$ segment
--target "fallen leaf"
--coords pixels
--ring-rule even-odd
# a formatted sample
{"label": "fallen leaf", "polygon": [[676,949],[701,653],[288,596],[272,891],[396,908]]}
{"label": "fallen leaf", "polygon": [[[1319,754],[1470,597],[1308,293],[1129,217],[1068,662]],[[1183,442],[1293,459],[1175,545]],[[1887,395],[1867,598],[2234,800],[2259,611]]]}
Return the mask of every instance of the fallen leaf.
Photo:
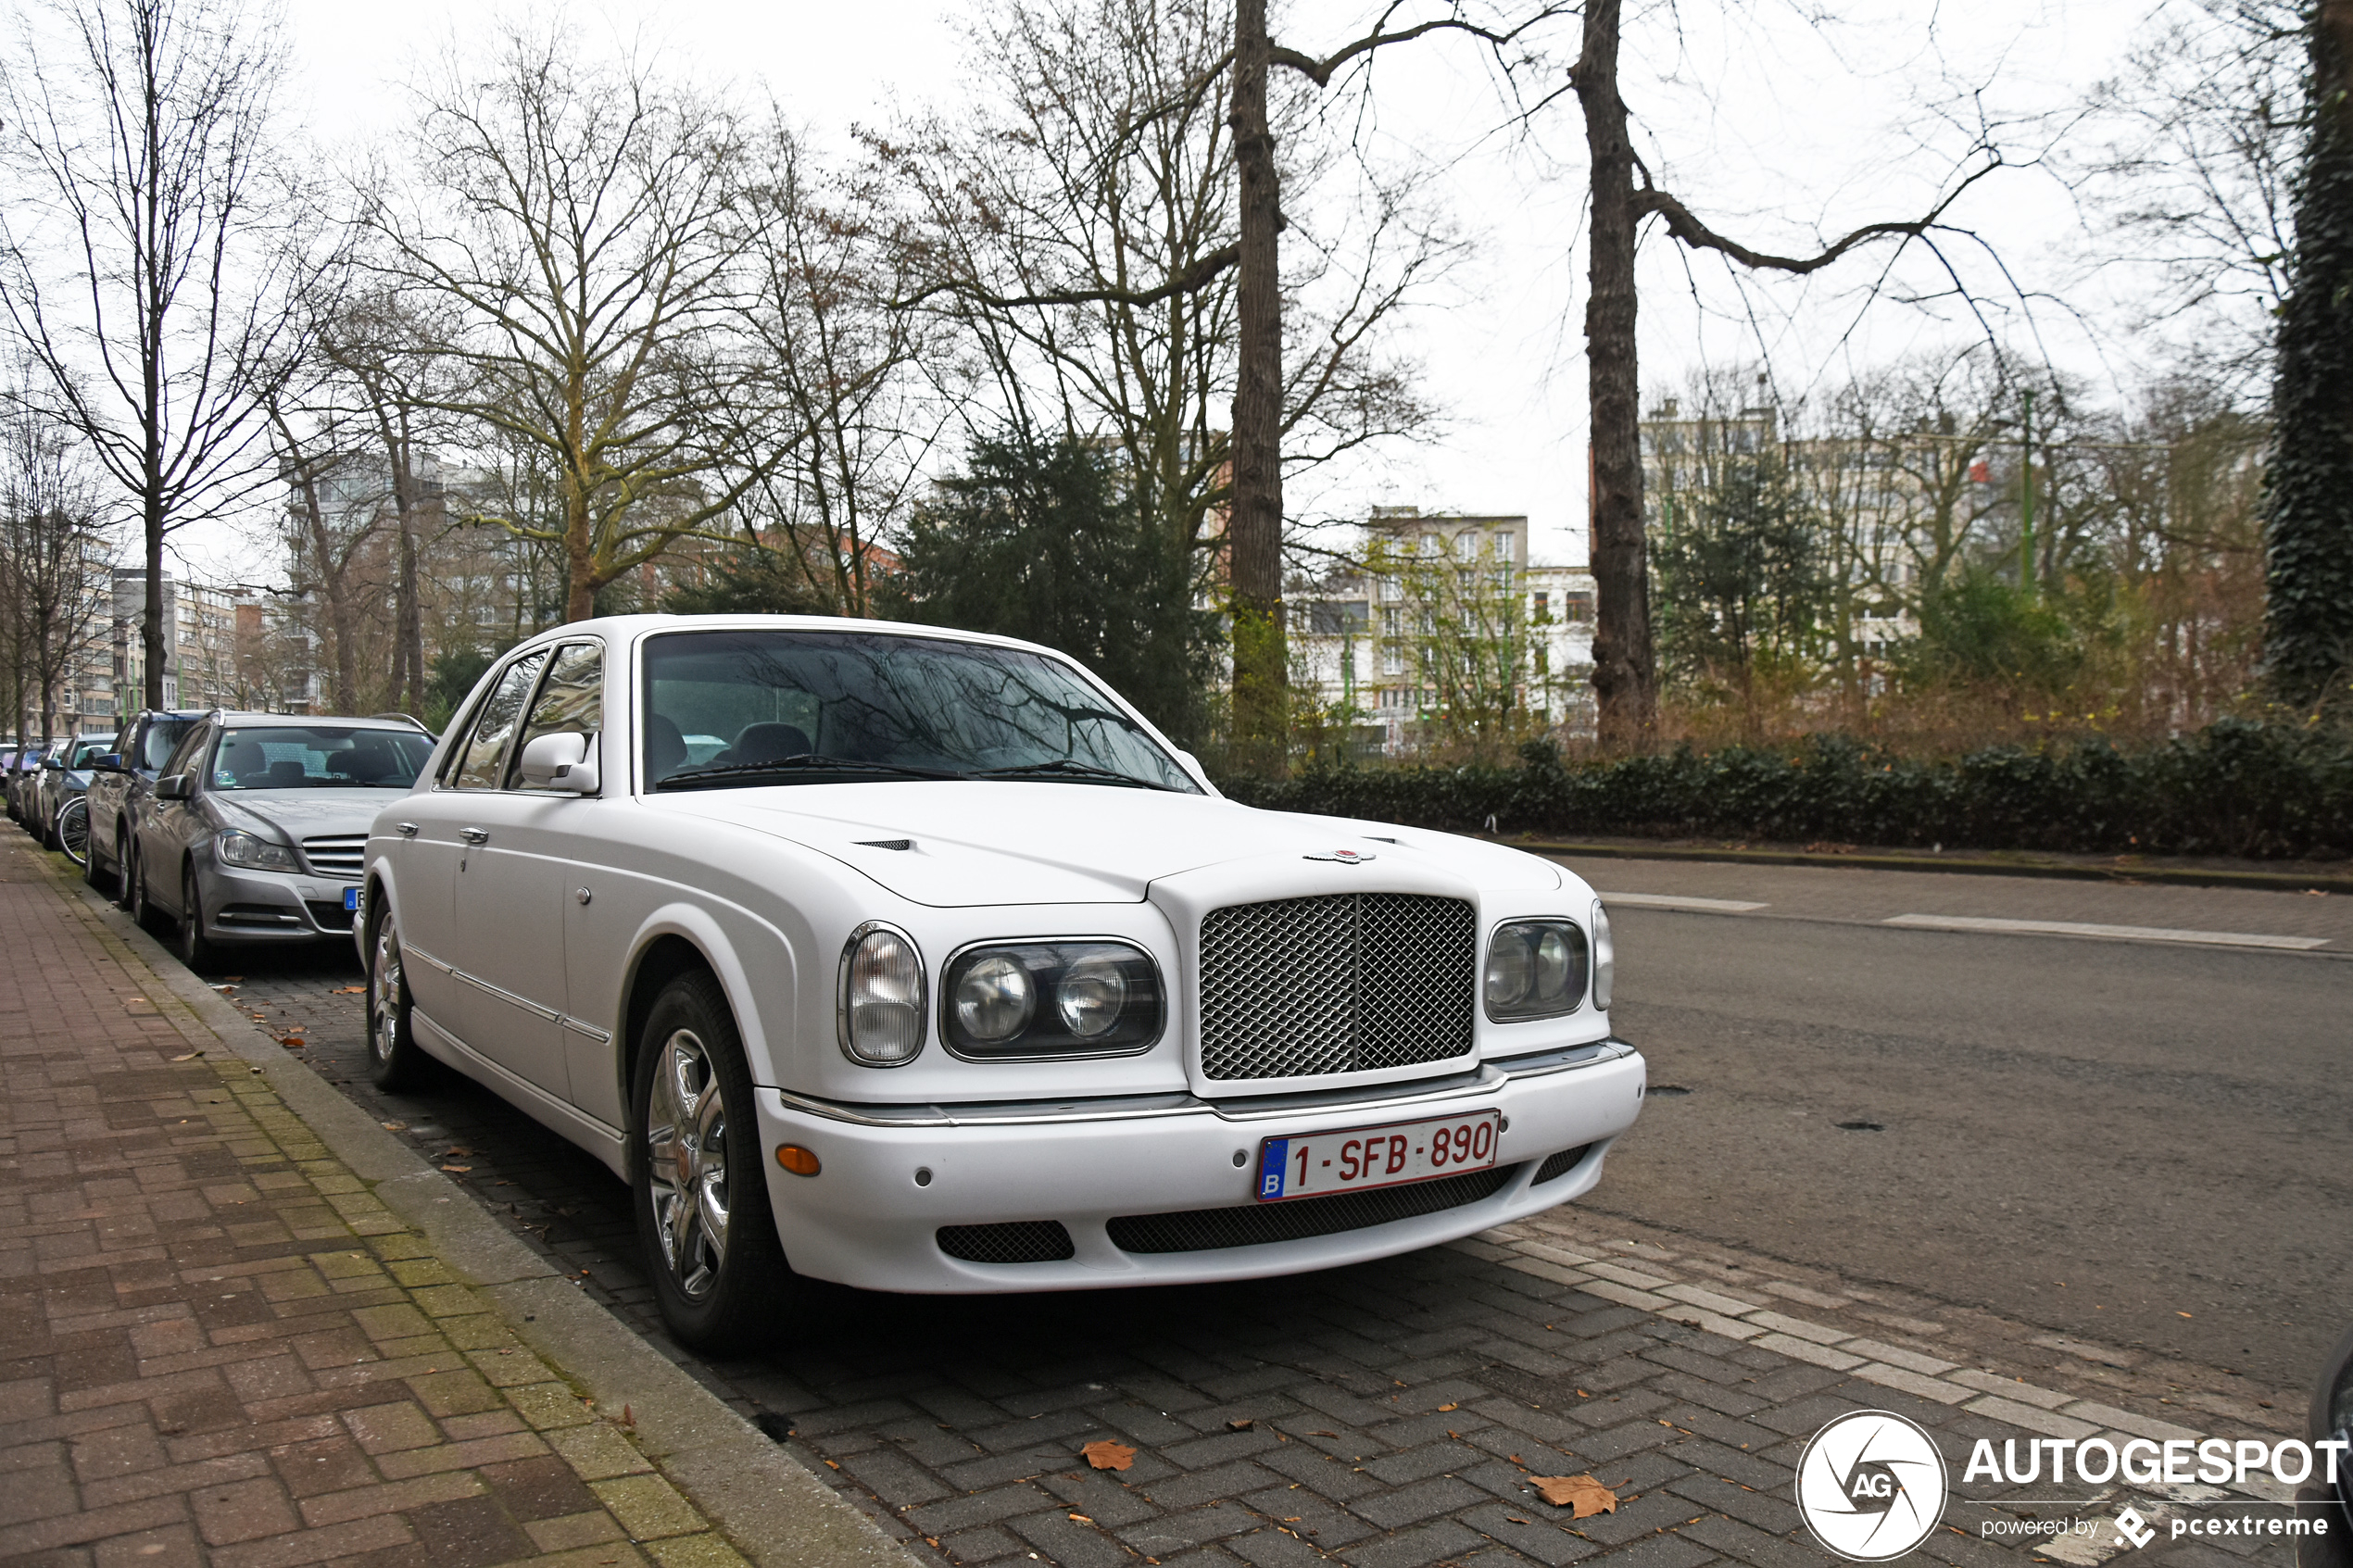
{"label": "fallen leaf", "polygon": [[386,1130],[395,1131],[407,1130],[407,1123],[398,1122],[386,1122],[380,1124]]}
{"label": "fallen leaf", "polygon": [[174,1062],[183,1062],[201,1058],[204,1053],[200,1050],[182,1054],[170,1059]]}
{"label": "fallen leaf", "polygon": [[288,1049],[299,1049],[306,1048],[306,1043],[298,1036],[291,1035],[278,1038],[278,1043]]}
{"label": "fallen leaf", "polygon": [[1232,1432],[1245,1432],[1252,1430],[1254,1424],[1254,1418],[1241,1418],[1229,1421],[1226,1424]]}
{"label": "fallen leaf", "polygon": [[1106,1439],[1099,1439],[1084,1446],[1080,1451],[1091,1467],[1097,1470],[1126,1471],[1131,1468],[1136,1449]]}
{"label": "fallen leaf", "polygon": [[2177,1311],[2177,1316],[2185,1319],[2189,1319],[2194,1315],[2185,1311]]}
{"label": "fallen leaf", "polygon": [[331,994],[365,994],[368,988],[364,985],[353,985],[341,988]]}
{"label": "fallen leaf", "polygon": [[445,1163],[439,1167],[442,1171],[456,1173],[469,1173],[472,1167],[462,1165]]}
{"label": "fallen leaf", "polygon": [[634,1429],[635,1423],[633,1407],[625,1401],[623,1411],[620,1423],[623,1426]]}
{"label": "fallen leaf", "polygon": [[1437,1407],[1438,1412],[1448,1412],[1455,1411],[1459,1408],[1458,1404],[1450,1402]]}
{"label": "fallen leaf", "polygon": [[1070,1512],[1067,1516],[1069,1521],[1091,1525],[1094,1522],[1090,1517],[1076,1512]]}
{"label": "fallen leaf", "polygon": [[1589,1474],[1576,1476],[1548,1477],[1531,1477],[1531,1483],[1547,1502],[1556,1506],[1573,1508],[1573,1517],[1582,1518],[1604,1512],[1616,1512],[1618,1500],[1617,1494]]}
{"label": "fallen leaf", "polygon": [[1507,1521],[1514,1524],[1525,1525],[1530,1524],[1531,1520],[1516,1516],[1507,1516]]}
{"label": "fallen leaf", "polygon": [[1515,1454],[1508,1456],[1509,1462],[1516,1465],[1522,1465],[1524,1462],[1519,1455]]}
{"label": "fallen leaf", "polygon": [[1318,1429],[1306,1434],[1307,1436],[1323,1437],[1337,1438],[1339,1435],[1333,1431]]}
{"label": "fallen leaf", "polygon": [[444,1158],[461,1158],[470,1157],[472,1152],[470,1148],[463,1146],[452,1146],[446,1152]]}

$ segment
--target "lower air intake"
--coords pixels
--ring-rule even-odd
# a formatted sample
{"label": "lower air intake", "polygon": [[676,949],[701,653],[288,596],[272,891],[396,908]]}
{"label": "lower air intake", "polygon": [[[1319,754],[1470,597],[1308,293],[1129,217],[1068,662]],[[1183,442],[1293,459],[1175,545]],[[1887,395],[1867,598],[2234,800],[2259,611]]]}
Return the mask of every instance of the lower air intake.
{"label": "lower air intake", "polygon": [[990,1264],[1015,1264],[1066,1261],[1075,1255],[1075,1246],[1064,1225],[1055,1220],[940,1227],[936,1234],[937,1244],[944,1254],[967,1261]]}
{"label": "lower air intake", "polygon": [[1290,1241],[1361,1229],[1468,1205],[1491,1196],[1505,1185],[1519,1167],[1498,1168],[1376,1190],[1247,1206],[1114,1218],[1106,1227],[1112,1242],[1126,1252],[1149,1254],[1208,1250]]}
{"label": "lower air intake", "polygon": [[1565,1175],[1581,1162],[1592,1146],[1589,1144],[1555,1153],[1545,1160],[1539,1168],[1530,1185],[1541,1185]]}

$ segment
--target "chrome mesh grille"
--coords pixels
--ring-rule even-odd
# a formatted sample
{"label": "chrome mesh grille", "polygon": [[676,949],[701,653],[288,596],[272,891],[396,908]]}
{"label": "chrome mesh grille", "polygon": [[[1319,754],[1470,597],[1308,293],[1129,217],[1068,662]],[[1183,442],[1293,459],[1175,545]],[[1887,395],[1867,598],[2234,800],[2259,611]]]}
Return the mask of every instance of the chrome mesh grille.
{"label": "chrome mesh grille", "polygon": [[367,840],[365,834],[313,836],[301,841],[304,858],[315,872],[321,875],[358,878],[362,869]]}
{"label": "chrome mesh grille", "polygon": [[1221,1081],[1291,1078],[1407,1066],[1457,1058],[1471,1050],[1476,985],[1475,916],[1467,901],[1427,896],[1367,893],[1284,899],[1218,909],[1203,919],[1201,938],[1201,1035],[1204,1075]]}

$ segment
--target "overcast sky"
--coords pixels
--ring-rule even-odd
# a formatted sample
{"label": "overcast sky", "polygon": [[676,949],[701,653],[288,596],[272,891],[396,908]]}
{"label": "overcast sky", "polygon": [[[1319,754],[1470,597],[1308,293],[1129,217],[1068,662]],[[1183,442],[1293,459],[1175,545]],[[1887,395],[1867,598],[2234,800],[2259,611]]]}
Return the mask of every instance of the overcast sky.
{"label": "overcast sky", "polygon": [[[1649,167],[1715,226],[1766,249],[1802,254],[1820,235],[1923,210],[1969,143],[1969,119],[1994,119],[2011,158],[2042,150],[2044,119],[2062,116],[2118,64],[2153,0],[1984,0],[1962,9],[1919,0],[1834,0],[1836,20],[1797,0],[1737,0],[1729,7],[1629,3],[1624,82]],[[1476,52],[1442,38],[1386,52],[1376,82],[1376,124],[1387,156],[1431,160],[1454,219],[1477,245],[1472,259],[1412,322],[1409,345],[1426,364],[1428,395],[1448,414],[1446,436],[1294,487],[1293,512],[1345,516],[1375,502],[1531,516],[1537,559],[1582,561],[1585,468],[1581,119],[1567,98],[1541,117],[1534,144],[1497,134],[1501,102]],[[643,36],[672,69],[757,96],[772,91],[790,115],[836,144],[851,123],[887,121],[893,103],[949,102],[961,89],[960,0],[609,1],[568,9],[587,41]],[[1644,387],[1675,384],[1700,364],[1732,365],[1768,348],[1779,390],[1793,394],[1922,345],[1958,343],[1978,329],[1952,313],[1864,299],[1881,263],[1862,257],[1814,279],[1735,285],[1725,268],[1653,235],[1642,251]],[[349,147],[397,126],[411,52],[481,26],[480,4],[412,0],[393,10],[336,0],[290,0],[296,111],[325,148]],[[2092,324],[2048,307],[1996,320],[2018,342],[2096,379],[2127,376],[2136,355],[2077,278],[2085,247],[2074,206],[2048,172],[2022,166],[1979,183],[1950,217],[1979,232],[2028,290],[2068,289]],[[1296,0],[1277,11],[1277,35],[1302,50],[1353,37],[1370,10],[1349,0]],[[1979,289],[1998,295],[2003,275],[1988,257],[1959,242],[1953,251]],[[1925,254],[1895,280],[1917,292],[1938,282]],[[227,540],[202,549],[199,566],[229,567]],[[1574,53],[1573,19],[1557,34],[1562,53]]]}

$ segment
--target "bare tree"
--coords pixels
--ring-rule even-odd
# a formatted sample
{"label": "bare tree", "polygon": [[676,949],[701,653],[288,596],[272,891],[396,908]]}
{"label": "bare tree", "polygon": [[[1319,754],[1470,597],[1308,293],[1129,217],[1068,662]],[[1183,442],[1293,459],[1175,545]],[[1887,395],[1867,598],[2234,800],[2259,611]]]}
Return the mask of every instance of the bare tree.
{"label": "bare tree", "polygon": [[0,150],[13,190],[0,212],[0,305],[44,373],[35,406],[77,435],[135,508],[143,530],[147,596],[142,625],[146,705],[160,707],[169,652],[162,618],[163,552],[167,536],[188,522],[238,505],[272,476],[263,405],[291,362],[317,207],[297,198],[276,155],[272,114],[283,27],[274,12],[248,10],[233,0],[59,0],[23,11],[11,56],[0,66]]}
{"label": "bare tree", "polygon": [[[1359,235],[1320,234],[1304,197],[1278,217],[1299,242],[1287,267],[1273,246],[1275,182],[1306,192],[1343,162],[1344,142],[1316,135],[1314,94],[1339,66],[1265,46],[1237,69],[1236,26],[1264,40],[1263,6],[1255,23],[1214,0],[1045,0],[1004,5],[978,39],[977,57],[1004,87],[1002,102],[959,120],[925,119],[879,149],[916,193],[925,274],[914,299],[956,318],[1000,408],[1018,425],[1108,438],[1120,445],[1145,514],[1188,554],[1223,546],[1234,633],[1235,740],[1265,767],[1280,769],[1287,663],[1280,620],[1283,548],[1281,471],[1315,465],[1427,421],[1408,370],[1381,353],[1382,336],[1414,292],[1456,252],[1391,179],[1366,177]],[[1269,89],[1265,69],[1278,53],[1298,73],[1293,90]],[[1250,134],[1263,136],[1265,185],[1242,155]],[[1244,234],[1260,237],[1256,264],[1245,260]]]}
{"label": "bare tree", "polygon": [[745,154],[736,117],[710,98],[661,81],[641,61],[586,64],[565,34],[513,30],[499,36],[488,72],[478,50],[450,51],[415,90],[421,115],[406,185],[370,203],[363,266],[390,296],[449,331],[447,385],[410,391],[410,402],[477,423],[540,452],[560,488],[560,528],[519,514],[491,520],[562,550],[568,619],[591,616],[598,592],[686,537],[709,537],[778,456],[778,445],[744,449],[769,395],[761,361],[737,332],[747,229],[736,215]]}
{"label": "bare tree", "polygon": [[41,741],[56,734],[61,692],[67,673],[110,632],[111,544],[102,524],[96,484],[80,460],[71,434],[26,402],[27,383],[41,373],[35,366],[19,363],[13,385],[0,393],[0,603],[16,687],[10,722],[28,739],[35,711]]}
{"label": "bare tree", "polygon": [[852,616],[871,613],[877,541],[902,518],[950,410],[921,380],[916,359],[937,331],[921,313],[890,308],[906,286],[910,254],[887,217],[888,203],[868,174],[826,189],[795,137],[774,118],[760,134],[740,206],[750,237],[746,257],[747,327],[768,363],[773,424],[750,444],[782,453],[781,460],[759,470],[742,515],[755,547],[765,548],[763,523],[818,602]]}

